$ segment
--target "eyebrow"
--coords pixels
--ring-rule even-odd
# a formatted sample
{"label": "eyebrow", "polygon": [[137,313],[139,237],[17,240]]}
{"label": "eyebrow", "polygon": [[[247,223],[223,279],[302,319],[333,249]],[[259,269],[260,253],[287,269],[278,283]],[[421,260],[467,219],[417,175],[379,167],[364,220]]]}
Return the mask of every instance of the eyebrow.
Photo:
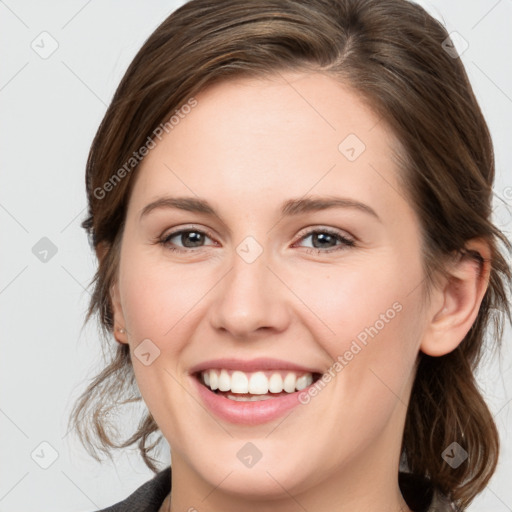
{"label": "eyebrow", "polygon": [[[382,222],[377,213],[369,206],[354,199],[329,196],[323,197],[289,199],[282,204],[281,211],[281,216],[293,216],[333,208],[345,208],[356,209],[372,216],[380,222]],[[177,209],[214,216],[220,217],[212,206],[206,201],[202,199],[194,197],[178,197],[164,196],[157,199],[146,205],[142,210],[140,214],[140,219],[157,209]]]}

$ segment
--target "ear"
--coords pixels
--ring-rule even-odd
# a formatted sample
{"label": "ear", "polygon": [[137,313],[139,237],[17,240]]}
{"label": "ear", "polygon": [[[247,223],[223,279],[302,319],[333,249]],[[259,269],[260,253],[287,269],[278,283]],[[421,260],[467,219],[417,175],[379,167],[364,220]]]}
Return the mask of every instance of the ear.
{"label": "ear", "polygon": [[[110,301],[113,310],[114,330],[114,338],[120,343],[128,343],[127,339],[127,335],[124,318],[122,310],[118,287],[117,282],[110,288]],[[108,243],[100,242],[96,247],[96,254],[99,262],[101,263],[108,251],[109,247]]]}
{"label": "ear", "polygon": [[127,331],[119,294],[118,284],[114,283],[110,290],[110,300],[112,305],[113,313],[114,332],[114,336],[119,343],[123,343],[128,344],[128,340]]}
{"label": "ear", "polygon": [[[420,347],[421,351],[430,356],[442,356],[454,350],[463,340],[476,320],[480,306],[488,286],[491,266],[490,265],[491,252],[488,244],[484,239],[476,238],[466,242],[466,251],[449,267],[449,276],[445,281],[443,287],[432,292],[431,311],[427,320],[426,330]],[[472,251],[477,253],[482,257],[483,261],[471,256]]]}

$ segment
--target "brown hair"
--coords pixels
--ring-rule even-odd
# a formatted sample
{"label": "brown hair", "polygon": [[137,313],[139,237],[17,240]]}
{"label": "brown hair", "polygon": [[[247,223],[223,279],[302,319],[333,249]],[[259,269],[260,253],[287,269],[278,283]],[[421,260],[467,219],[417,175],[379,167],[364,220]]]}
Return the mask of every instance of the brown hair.
{"label": "brown hair", "polygon": [[[460,59],[443,50],[442,43],[449,37],[444,27],[420,6],[405,0],[225,0],[218,2],[192,0],[173,12],[148,38],[130,65],[118,87],[94,139],[87,162],[86,179],[89,213],[82,225],[88,232],[92,246],[103,251],[93,282],[94,290],[85,322],[96,312],[112,356],[105,369],[95,377],[74,406],[71,418],[83,444],[98,461],[97,448],[110,456],[110,449],[138,444],[143,459],[154,472],[158,471],[149,453],[158,442],[147,446],[150,436],[160,430],[147,410],[134,434],[122,443],[117,438],[111,413],[125,404],[142,400],[135,381],[127,344],[116,346],[111,337],[113,322],[109,293],[117,272],[124,219],[136,167],[127,169],[126,162],[155,135],[155,129],[206,85],[237,76],[263,76],[285,70],[301,70],[326,73],[352,88],[390,126],[403,147],[398,163],[406,195],[420,218],[423,244],[426,298],[450,253],[464,253],[465,243],[473,237],[483,237],[492,248],[490,282],[474,324],[458,348],[444,356],[434,358],[421,353],[407,415],[402,447],[409,471],[426,477],[463,508],[485,487],[496,467],[500,442],[494,420],[476,385],[474,371],[479,363],[488,326],[493,328],[488,341],[500,345],[505,317],[512,321],[507,294],[512,278],[511,270],[501,251],[512,249],[511,244],[491,220],[492,189],[494,178],[494,153],[489,131]],[[441,457],[443,450],[455,440],[469,453],[468,462],[453,470]]]}

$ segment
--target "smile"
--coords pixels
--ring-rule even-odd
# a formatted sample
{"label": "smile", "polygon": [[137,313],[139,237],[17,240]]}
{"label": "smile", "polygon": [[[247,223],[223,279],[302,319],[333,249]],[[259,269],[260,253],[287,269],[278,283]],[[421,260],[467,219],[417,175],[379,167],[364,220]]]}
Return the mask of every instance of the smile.
{"label": "smile", "polygon": [[[228,399],[232,394],[245,395],[269,395],[283,393],[291,393],[302,390],[311,384],[318,378],[311,372],[275,371],[259,371],[250,373],[237,370],[234,371],[225,369],[211,369],[200,372],[200,378],[203,383],[213,391],[218,393],[223,392],[227,393]],[[268,396],[265,398],[272,398],[272,396]],[[319,377],[319,373],[315,375]]]}
{"label": "smile", "polygon": [[256,425],[268,422],[278,418],[301,403],[299,399],[299,394],[306,391],[321,377],[322,373],[284,370],[271,370],[251,372],[214,368],[195,373],[191,375],[201,399],[208,410],[221,419],[235,424],[250,425]]}

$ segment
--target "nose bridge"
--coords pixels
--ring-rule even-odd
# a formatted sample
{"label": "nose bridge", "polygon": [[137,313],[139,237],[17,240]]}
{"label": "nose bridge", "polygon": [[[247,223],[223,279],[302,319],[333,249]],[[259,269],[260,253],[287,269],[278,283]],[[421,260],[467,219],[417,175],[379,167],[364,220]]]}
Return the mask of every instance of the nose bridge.
{"label": "nose bridge", "polygon": [[237,337],[245,337],[262,328],[278,330],[284,329],[288,320],[286,301],[282,285],[268,268],[272,266],[270,251],[264,248],[262,244],[252,236],[248,236],[234,248],[231,260],[231,268],[220,284],[215,303],[211,309],[213,325],[217,328],[222,328],[230,332]]}

